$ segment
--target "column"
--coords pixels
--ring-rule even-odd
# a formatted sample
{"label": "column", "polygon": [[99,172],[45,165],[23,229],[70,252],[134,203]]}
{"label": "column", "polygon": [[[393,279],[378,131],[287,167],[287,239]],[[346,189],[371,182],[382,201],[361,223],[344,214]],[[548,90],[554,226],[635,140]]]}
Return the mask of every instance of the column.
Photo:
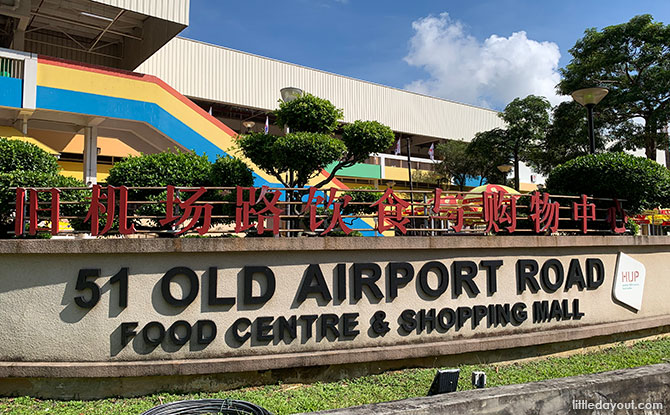
{"label": "column", "polygon": [[84,128],[84,154],[83,177],[83,181],[89,186],[97,183],[97,127],[93,126],[88,126]]}

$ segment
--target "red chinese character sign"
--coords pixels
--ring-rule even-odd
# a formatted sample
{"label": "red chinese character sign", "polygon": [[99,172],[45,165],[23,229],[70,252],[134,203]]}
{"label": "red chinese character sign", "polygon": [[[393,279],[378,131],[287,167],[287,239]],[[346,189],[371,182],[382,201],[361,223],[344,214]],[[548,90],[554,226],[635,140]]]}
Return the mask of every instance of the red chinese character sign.
{"label": "red chinese character sign", "polygon": [[464,198],[463,194],[453,195],[447,195],[443,196],[443,190],[439,188],[435,188],[435,197],[430,201],[433,206],[431,210],[434,215],[431,215],[431,219],[439,219],[448,221],[448,223],[452,223],[452,229],[456,232],[461,232],[464,224],[464,209],[463,204]]}
{"label": "red chinese character sign", "polygon": [[407,218],[403,218],[403,210],[410,206],[410,204],[396,195],[391,188],[388,187],[380,199],[371,205],[371,207],[378,207],[378,227],[377,231],[381,233],[394,228],[405,234],[407,230],[405,225],[411,221]]}
{"label": "red chinese character sign", "polygon": [[493,231],[498,233],[502,227],[512,234],[516,229],[517,224],[516,209],[516,202],[517,196],[501,192],[490,192],[486,191],[482,193],[483,219],[487,226],[486,233]]}
{"label": "red chinese character sign", "polygon": [[[280,217],[282,210],[277,205],[281,195],[281,191],[277,190],[272,191],[266,186],[262,187],[258,199],[255,196],[258,189],[254,187],[246,188],[238,186],[236,190],[236,223],[235,232],[242,232],[256,227],[258,235],[262,235],[265,231],[267,222],[272,227],[272,231],[275,235],[279,234]],[[257,220],[255,224],[251,222],[250,215],[257,215]],[[261,209],[256,209],[257,205]]]}
{"label": "red chinese character sign", "polygon": [[311,232],[316,232],[323,224],[325,220],[316,221],[320,206],[322,210],[330,212],[330,222],[328,226],[320,235],[325,235],[337,227],[338,227],[347,235],[352,232],[351,228],[344,222],[342,215],[342,209],[346,207],[351,201],[352,197],[347,195],[336,197],[338,189],[332,187],[327,196],[316,195],[319,190],[313,187],[309,189],[308,201],[302,212],[309,213],[309,224]]}
{"label": "red chinese character sign", "polygon": [[[211,218],[213,206],[206,203],[196,204],[197,200],[207,192],[204,187],[194,190],[180,190],[189,194],[189,192],[195,193],[190,198],[184,201],[175,196],[175,186],[168,186],[167,192],[166,209],[166,218],[159,221],[162,226],[175,222],[174,227],[178,227],[190,219],[188,224],[175,234],[180,235],[190,230],[197,224],[201,217],[203,218],[203,223],[200,227],[196,228],[197,234],[203,235],[207,233],[211,225]],[[175,214],[176,206],[184,211],[181,215]]]}
{"label": "red chinese character sign", "polygon": [[[628,218],[619,200],[600,199],[599,204],[610,203],[597,210],[595,199],[582,195],[576,201],[574,197],[564,197],[565,218],[560,218],[561,204],[547,193],[535,192],[527,196],[528,203],[516,206],[521,195],[498,189],[492,191],[487,188],[481,193],[449,193],[436,188],[430,200],[426,197],[412,210],[409,203],[391,189],[386,189],[380,199],[363,208],[376,208],[376,231],[381,234],[392,229],[406,235],[411,215],[417,223],[412,227],[432,232],[442,231],[509,232],[557,233],[561,220],[576,221],[579,231],[585,234],[589,229],[603,231],[602,223],[608,223],[611,231],[618,234],[625,232],[625,224]],[[243,187],[233,188],[231,202],[207,202],[207,188],[181,188],[166,186],[166,200],[158,202],[165,206],[165,217],[156,219],[161,226],[172,226],[177,236],[191,231],[203,235],[209,232],[214,218],[226,220],[228,216],[213,216],[213,203],[229,203],[235,206],[235,232],[240,233],[252,230],[261,235],[268,231],[274,235],[295,230],[293,225],[304,223],[305,228],[324,236],[337,229],[349,235],[356,216],[347,216],[344,212],[352,202],[352,196],[338,194],[342,189],[305,188],[304,201],[289,202],[302,205],[300,209],[292,209],[288,216],[280,205],[289,203],[281,200],[286,194],[282,189]],[[90,222],[91,235],[102,236],[114,231],[122,235],[130,235],[136,232],[134,221],[142,217],[132,216],[136,209],[128,206],[144,203],[148,201],[129,201],[129,188],[93,185],[90,190],[90,199],[79,203],[88,203],[88,210],[84,222]],[[16,209],[15,232],[17,236],[47,232],[56,235],[60,232],[61,194],[59,189],[45,189],[17,188],[16,193]],[[434,228],[434,221],[446,222],[446,227]],[[527,224],[518,228],[519,221]],[[602,217],[598,219],[597,212],[601,212]],[[600,222],[590,227],[592,221]],[[518,216],[518,207],[522,213]]]}
{"label": "red chinese character sign", "polygon": [[[128,188],[124,186],[117,187],[111,186],[107,186],[105,195],[101,193],[102,186],[96,184],[92,186],[92,193],[90,205],[87,216],[84,221],[91,221],[91,235],[95,236],[104,235],[111,230],[115,218],[116,204],[115,190],[119,189],[119,233],[123,235],[127,235],[135,233],[135,228],[133,224],[128,227]],[[99,228],[99,221],[103,216],[105,220],[105,226],[100,232]],[[103,205],[102,201],[108,202]]]}
{"label": "red chinese character sign", "polygon": [[[60,214],[60,191],[54,188],[47,190],[28,189],[27,194],[25,188],[17,188],[16,193],[16,204],[15,233],[18,236],[23,235],[24,231],[24,221],[26,196],[28,196],[29,226],[29,235],[35,235],[39,231],[48,231],[53,235],[59,234]],[[39,228],[38,212],[48,212],[50,215],[50,223],[49,228]],[[51,195],[49,208],[40,208],[39,193],[45,193]]]}
{"label": "red chinese character sign", "polygon": [[550,195],[547,193],[540,194],[539,192],[534,192],[531,196],[530,212],[530,217],[533,222],[535,232],[538,233],[549,231],[552,233],[558,232],[559,222],[560,203],[556,202],[550,202]]}
{"label": "red chinese character sign", "polygon": [[581,195],[579,202],[573,202],[572,209],[572,219],[579,222],[580,229],[582,233],[586,234],[588,229],[588,222],[591,221],[596,220],[596,209],[595,204],[588,202],[586,195]]}

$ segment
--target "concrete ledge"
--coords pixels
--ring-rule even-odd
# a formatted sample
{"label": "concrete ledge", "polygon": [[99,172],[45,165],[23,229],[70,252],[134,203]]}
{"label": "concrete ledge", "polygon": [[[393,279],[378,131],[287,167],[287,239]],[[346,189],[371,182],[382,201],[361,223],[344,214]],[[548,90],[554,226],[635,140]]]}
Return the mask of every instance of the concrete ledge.
{"label": "concrete ledge", "polygon": [[[539,382],[460,392],[431,397],[425,397],[343,409],[312,413],[315,414],[344,415],[402,414],[407,415],[469,414],[492,415],[533,414],[585,414],[589,413],[666,414],[670,405],[670,364],[660,364],[630,369],[543,381]],[[573,401],[584,401],[596,404],[600,402],[629,404],[634,400],[636,404],[655,403],[664,405],[659,409],[630,409],[597,411],[573,408]],[[470,376],[466,373],[460,376]]]}
{"label": "concrete ledge", "polygon": [[508,349],[578,340],[661,327],[670,326],[670,315],[647,319],[544,331],[530,332],[520,334],[417,344],[409,344],[384,347],[361,348],[354,350],[340,350],[222,358],[214,359],[193,359],[153,361],[105,362],[0,362],[0,378],[97,378],[184,375],[203,375],[219,373],[236,373],[300,367],[352,364],[369,362],[414,359],[438,355],[445,356],[460,354],[468,352],[479,352]]}
{"label": "concrete ledge", "polygon": [[638,246],[659,248],[664,246],[670,248],[670,236],[490,236],[471,236],[454,235],[438,237],[395,237],[361,238],[350,237],[298,238],[188,238],[163,239],[133,238],[54,240],[0,240],[0,254],[136,254],[173,252],[190,253],[225,252],[295,251],[344,251],[367,250],[415,250],[438,249],[507,249],[529,247],[537,248]]}

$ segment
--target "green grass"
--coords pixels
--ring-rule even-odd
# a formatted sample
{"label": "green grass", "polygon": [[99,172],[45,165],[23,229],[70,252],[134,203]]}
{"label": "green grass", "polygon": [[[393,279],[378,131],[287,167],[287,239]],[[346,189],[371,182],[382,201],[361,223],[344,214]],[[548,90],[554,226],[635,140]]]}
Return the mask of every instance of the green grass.
{"label": "green grass", "polygon": [[[222,398],[246,400],[262,406],[279,415],[347,407],[363,404],[395,400],[426,395],[436,369],[409,369],[329,383],[317,383],[309,385],[296,385],[282,384],[248,388],[216,393],[188,394],[173,394],[163,393],[141,398],[121,399],[109,399],[93,401],[64,401],[42,400],[25,397],[0,399],[0,414],[25,415],[34,414],[75,415],[137,415],[154,406],[173,401],[187,399]],[[470,375],[473,370],[485,370],[489,387],[607,371],[666,362],[670,359],[670,337],[654,340],[642,341],[629,345],[621,344],[601,351],[564,357],[556,357],[510,364],[462,365],[459,390],[471,389]]]}

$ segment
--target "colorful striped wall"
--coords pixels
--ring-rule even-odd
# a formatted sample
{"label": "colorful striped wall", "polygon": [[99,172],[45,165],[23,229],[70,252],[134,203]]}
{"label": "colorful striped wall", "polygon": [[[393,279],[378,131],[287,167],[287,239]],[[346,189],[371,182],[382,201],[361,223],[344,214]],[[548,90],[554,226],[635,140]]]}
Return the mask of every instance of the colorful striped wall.
{"label": "colorful striped wall", "polygon": [[[220,155],[241,156],[237,154],[228,154],[234,147],[235,132],[158,78],[153,76],[86,65],[40,56],[38,61],[37,82],[37,108],[102,117],[137,121],[146,123],[186,148],[207,156],[213,160]],[[245,160],[254,172],[256,185],[270,185],[277,186],[277,179],[263,172],[249,160]],[[334,180],[331,185],[346,188],[340,181]],[[357,227],[370,227],[361,222]]]}

